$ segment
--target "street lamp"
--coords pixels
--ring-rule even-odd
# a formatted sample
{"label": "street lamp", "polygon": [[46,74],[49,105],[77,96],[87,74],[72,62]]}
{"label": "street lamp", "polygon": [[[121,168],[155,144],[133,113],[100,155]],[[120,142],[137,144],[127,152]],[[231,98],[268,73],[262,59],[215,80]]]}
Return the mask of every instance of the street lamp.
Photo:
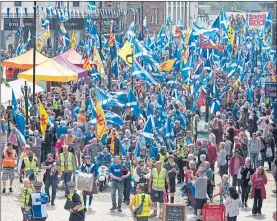
{"label": "street lamp", "polygon": [[24,97],[25,103],[25,111],[26,125],[28,125],[28,99],[31,93],[31,89],[30,85],[28,88],[27,83],[27,81],[25,81],[25,85],[23,86],[21,86],[21,90]]}

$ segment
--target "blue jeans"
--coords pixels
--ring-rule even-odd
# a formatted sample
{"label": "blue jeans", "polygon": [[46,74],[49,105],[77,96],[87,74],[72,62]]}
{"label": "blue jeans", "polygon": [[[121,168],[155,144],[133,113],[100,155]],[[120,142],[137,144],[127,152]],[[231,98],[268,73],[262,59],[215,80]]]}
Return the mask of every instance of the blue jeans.
{"label": "blue jeans", "polygon": [[64,184],[65,194],[69,195],[69,191],[67,183],[70,181],[71,181],[72,172],[64,172],[63,175]]}
{"label": "blue jeans", "polygon": [[122,182],[118,182],[112,181],[111,189],[111,193],[112,203],[113,207],[116,207],[116,192],[118,189],[118,208],[121,208],[122,202],[123,193],[124,187],[124,183]]}
{"label": "blue jeans", "polygon": [[256,169],[258,164],[258,153],[250,153],[250,159],[252,164],[252,168]]}
{"label": "blue jeans", "polygon": [[[88,195],[83,194],[83,199],[84,205],[86,208],[87,196]],[[89,207],[91,205],[93,196],[92,194],[93,193],[89,194]]]}
{"label": "blue jeans", "polygon": [[52,185],[52,193],[51,202],[55,202],[54,201],[56,197],[56,196],[57,180],[54,178],[49,178],[51,179],[46,179],[45,182],[45,191],[49,198],[49,202],[50,200],[50,195],[49,190]]}

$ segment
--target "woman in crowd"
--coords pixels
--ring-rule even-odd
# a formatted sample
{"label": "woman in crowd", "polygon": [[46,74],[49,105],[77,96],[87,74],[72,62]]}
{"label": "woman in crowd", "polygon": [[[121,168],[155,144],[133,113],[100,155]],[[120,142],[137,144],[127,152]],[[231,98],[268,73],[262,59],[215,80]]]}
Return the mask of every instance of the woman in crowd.
{"label": "woman in crowd", "polygon": [[249,182],[251,178],[255,171],[252,167],[251,169],[251,162],[249,158],[247,158],[244,165],[241,170],[241,184],[242,194],[241,192],[242,207],[247,207],[247,203],[249,191],[250,185],[249,187]]}
{"label": "woman in crowd", "polygon": [[260,166],[254,174],[251,180],[252,182],[252,192],[250,193],[254,199],[254,201],[252,209],[252,215],[261,214],[262,204],[264,199],[266,199],[266,191],[265,186],[267,183],[267,178],[264,170],[263,167]]}
{"label": "woman in crowd", "polygon": [[229,195],[230,194],[229,190],[230,184],[228,180],[229,180],[229,176],[226,174],[225,173],[222,177],[222,181],[219,188],[219,192],[213,196],[215,197],[219,195],[220,195],[220,204],[223,204],[226,199]]}
{"label": "woman in crowd", "polygon": [[236,221],[239,214],[239,210],[240,200],[239,195],[235,187],[229,187],[229,190],[230,194],[227,198],[224,203],[226,210],[227,220],[230,221]]}
{"label": "woman in crowd", "polygon": [[227,162],[226,158],[225,143],[223,142],[221,142],[219,146],[218,160],[217,160],[218,162],[219,172],[221,179],[223,175],[226,174],[227,170],[226,172],[226,166]]}

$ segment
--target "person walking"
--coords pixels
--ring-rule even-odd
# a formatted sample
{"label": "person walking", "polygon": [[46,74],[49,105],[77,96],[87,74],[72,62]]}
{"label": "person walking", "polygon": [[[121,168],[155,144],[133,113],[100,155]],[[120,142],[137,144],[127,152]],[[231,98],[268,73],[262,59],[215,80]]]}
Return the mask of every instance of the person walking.
{"label": "person walking", "polygon": [[230,194],[229,190],[230,184],[228,180],[229,180],[229,176],[226,174],[225,173],[222,177],[222,182],[220,183],[219,192],[213,196],[215,197],[219,195],[220,197],[220,204],[224,204],[223,203]]}
{"label": "person walking", "polygon": [[129,205],[130,199],[130,195],[131,185],[132,187],[131,182],[131,178],[133,177],[131,177],[133,173],[133,167],[130,154],[128,152],[127,154],[123,164],[127,169],[129,172],[130,170],[130,175],[124,179],[124,185],[123,198],[123,202],[124,202],[128,205]]}
{"label": "person walking", "polygon": [[241,170],[241,184],[242,194],[241,192],[242,207],[247,207],[247,203],[249,191],[249,182],[251,178],[255,171],[251,166],[251,162],[249,158],[247,158],[244,165]]}
{"label": "person walking", "polygon": [[67,197],[69,193],[68,187],[67,184],[71,179],[71,176],[75,174],[75,162],[74,157],[72,153],[68,151],[68,147],[67,145],[63,145],[63,154],[62,152],[59,156],[59,162],[60,170],[61,170],[64,182],[65,197]]}
{"label": "person walking", "polygon": [[[144,188],[143,184],[138,184],[136,187],[136,192],[137,194],[132,197],[130,203],[129,208],[133,217],[134,221],[148,221],[150,217],[150,209],[152,205],[152,201],[150,195],[144,193]],[[139,207],[142,207],[142,209],[140,213],[139,215],[138,213]]]}
{"label": "person walking", "polygon": [[[117,209],[118,212],[122,212],[122,207],[121,209],[122,204],[122,200],[124,187],[124,179],[130,175],[130,171],[128,171],[127,174],[123,175],[123,170],[126,171],[127,171],[127,168],[123,165],[121,164],[121,160],[119,156],[115,156],[114,160],[114,164],[110,166],[109,170],[110,176],[112,180],[111,183],[111,190],[112,208],[109,210],[113,211]],[[116,192],[118,192],[118,203],[116,203]]]}
{"label": "person walking", "polygon": [[36,157],[35,157],[33,152],[31,151],[29,151],[27,157],[25,157],[22,163],[21,168],[22,170],[23,168],[26,177],[32,182],[36,181],[36,180],[38,173],[38,161]]}
{"label": "person walking", "polygon": [[231,158],[229,168],[230,173],[232,177],[232,186],[236,187],[237,185],[238,187],[238,176],[240,168],[240,167],[244,166],[244,162],[242,157],[239,155],[239,151],[237,150],[236,149],[234,156]]}
{"label": "person walking", "polygon": [[200,217],[201,215],[203,206],[207,203],[207,179],[204,175],[204,168],[201,168],[197,170],[198,177],[193,183],[194,188],[195,186],[195,194],[196,206],[197,217],[197,221],[201,221]]}
{"label": "person walking", "polygon": [[165,182],[167,182],[167,186],[170,191],[170,184],[167,172],[162,166],[162,163],[159,161],[157,161],[155,165],[155,168],[152,169],[150,178],[148,192],[151,193],[151,199],[153,203],[153,206],[154,210],[152,214],[151,213],[151,217],[153,217],[157,216],[157,203],[159,203],[160,210],[160,214],[159,216],[160,220],[162,218],[163,210],[164,197],[165,187]]}
{"label": "person walking", "polygon": [[168,160],[168,162],[163,165],[164,169],[166,169],[168,175],[170,186],[170,188],[165,188],[168,189],[169,189],[170,197],[170,203],[174,203],[174,195],[176,191],[176,175],[178,175],[180,171],[177,165],[174,161],[174,157],[173,155],[169,155]]}
{"label": "person walking", "polygon": [[217,159],[219,170],[220,177],[222,178],[223,175],[226,174],[227,170],[226,166],[227,162],[226,157],[225,144],[226,143],[222,142],[219,145],[219,151]]}
{"label": "person walking", "polygon": [[180,171],[177,175],[178,181],[178,183],[183,183],[184,181],[184,172],[183,167],[184,167],[186,162],[184,161],[185,159],[185,147],[183,143],[184,142],[181,142],[183,138],[178,138],[178,136],[177,135],[178,143],[176,150],[177,156],[176,162],[178,167]]}
{"label": "person walking", "polygon": [[26,177],[23,181],[23,184],[21,188],[21,209],[23,216],[23,221],[31,221],[31,219],[26,219],[26,217],[24,217],[24,213],[26,212],[25,210],[26,208],[32,193],[32,188],[31,188],[32,186],[30,180],[27,178]]}
{"label": "person walking", "polygon": [[70,214],[69,221],[84,221],[85,219],[85,209],[83,201],[83,198],[80,192],[76,190],[76,185],[73,181],[69,181],[67,184],[69,191],[68,200],[74,203],[76,205],[72,208],[68,209],[68,210]]}
{"label": "person walking", "polygon": [[254,215],[259,214],[259,215],[261,214],[262,204],[264,199],[266,199],[266,191],[265,186],[267,183],[267,178],[264,170],[263,167],[260,166],[254,174],[251,180],[252,182],[252,193],[250,193],[254,199],[254,201],[252,209],[252,214]]}
{"label": "person walking", "polygon": [[26,211],[30,211],[31,208],[32,210],[33,217],[32,221],[44,221],[46,220],[48,215],[47,213],[47,209],[46,205],[48,202],[48,195],[45,193],[41,191],[42,183],[40,182],[35,182],[34,185],[35,192],[31,194],[31,196],[29,199],[28,206],[27,204]]}
{"label": "person walking", "polygon": [[252,166],[254,170],[257,168],[258,162],[258,155],[261,148],[261,145],[260,140],[258,140],[256,136],[256,132],[254,132],[252,133],[252,137],[249,141],[248,144],[248,148],[250,156],[250,161],[251,159]]}
{"label": "person walking", "polygon": [[[56,192],[58,177],[58,166],[56,161],[55,161],[52,153],[49,153],[47,156],[47,160],[46,160],[44,165],[42,168],[46,170],[46,171],[43,177],[43,180],[45,184],[45,191],[48,196],[49,202],[51,201],[51,206],[55,205],[54,201],[55,201],[56,196]],[[51,186],[52,188],[52,192],[51,197],[49,191],[49,190]]]}
{"label": "person walking", "polygon": [[236,221],[239,214],[239,210],[240,200],[239,195],[235,187],[229,187],[229,190],[230,194],[227,198],[224,203],[226,209],[227,221]]}
{"label": "person walking", "polygon": [[[98,172],[96,164],[93,164],[91,161],[91,157],[89,156],[85,156],[85,163],[82,164],[81,168],[81,172],[91,174],[93,174],[94,178],[94,181],[97,176],[98,176]],[[87,195],[89,195],[89,200],[88,209],[90,209],[92,208],[91,205],[93,197],[93,196],[92,192],[84,191],[83,189],[83,197],[84,207],[87,208],[86,205],[87,199]],[[95,183],[92,185],[96,185]]]}
{"label": "person walking", "polygon": [[15,169],[16,152],[17,151],[13,150],[11,142],[10,144],[9,142],[3,152],[1,161],[3,161],[0,163],[3,167],[3,177],[2,175],[3,188],[2,193],[5,193],[6,191],[6,186],[7,180],[10,180],[10,185],[9,192],[13,192],[13,188],[12,188],[15,175],[15,172],[14,167]]}

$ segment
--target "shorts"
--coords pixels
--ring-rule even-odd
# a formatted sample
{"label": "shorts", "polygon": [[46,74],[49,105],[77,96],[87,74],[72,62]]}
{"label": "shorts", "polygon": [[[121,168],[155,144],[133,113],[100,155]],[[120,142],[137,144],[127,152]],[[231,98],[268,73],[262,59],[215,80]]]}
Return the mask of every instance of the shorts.
{"label": "shorts", "polygon": [[195,199],[196,203],[195,208],[198,209],[202,209],[205,204],[207,203],[207,199],[196,199],[198,198]]}
{"label": "shorts", "polygon": [[3,168],[3,171],[2,180],[9,180],[7,179],[13,180],[15,176],[15,172],[14,168]]}
{"label": "shorts", "polygon": [[152,202],[155,202],[164,203],[164,191],[158,191],[151,189],[151,198]]}

